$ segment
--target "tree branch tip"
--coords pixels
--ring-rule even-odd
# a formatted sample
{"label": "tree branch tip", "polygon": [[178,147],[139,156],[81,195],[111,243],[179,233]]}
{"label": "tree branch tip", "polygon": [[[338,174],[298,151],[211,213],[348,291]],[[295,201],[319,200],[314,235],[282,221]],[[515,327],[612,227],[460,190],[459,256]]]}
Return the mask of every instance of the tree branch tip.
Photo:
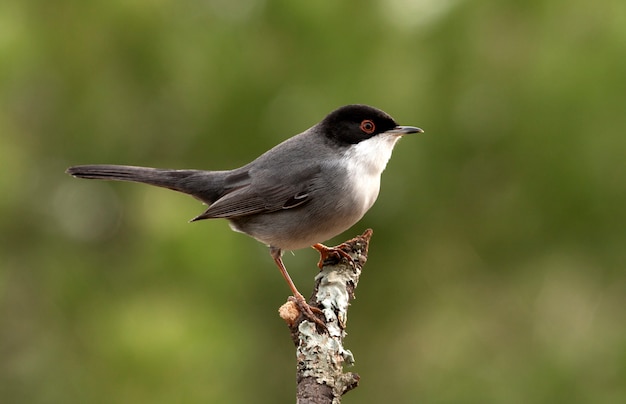
{"label": "tree branch tip", "polygon": [[[349,254],[355,259],[359,260],[360,267],[364,264],[368,254],[369,244],[374,231],[370,228],[367,228],[362,234],[351,239],[341,244],[337,247]],[[353,260],[352,264],[356,264]],[[361,260],[364,258],[365,260]]]}
{"label": "tree branch tip", "polygon": [[370,240],[373,234],[373,230],[371,228],[367,228],[362,235],[358,236],[357,237],[368,243],[369,243]]}

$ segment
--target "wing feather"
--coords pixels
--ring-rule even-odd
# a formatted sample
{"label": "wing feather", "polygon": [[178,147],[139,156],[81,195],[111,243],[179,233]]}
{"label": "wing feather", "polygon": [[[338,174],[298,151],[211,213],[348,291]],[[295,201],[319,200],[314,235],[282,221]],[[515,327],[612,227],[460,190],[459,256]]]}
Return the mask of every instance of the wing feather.
{"label": "wing feather", "polygon": [[230,218],[294,208],[307,202],[310,198],[310,191],[320,176],[321,166],[316,165],[304,169],[278,172],[266,170],[251,170],[234,174],[232,179],[226,179],[226,183],[231,185],[225,188],[226,193],[209,206],[207,210],[192,221],[211,218]]}

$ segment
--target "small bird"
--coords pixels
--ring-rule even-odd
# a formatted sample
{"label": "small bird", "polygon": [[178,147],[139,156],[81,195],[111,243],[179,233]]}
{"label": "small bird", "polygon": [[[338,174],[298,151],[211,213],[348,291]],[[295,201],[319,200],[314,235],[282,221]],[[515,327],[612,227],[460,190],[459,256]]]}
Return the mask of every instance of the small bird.
{"label": "small bird", "polygon": [[303,132],[284,141],[246,165],[232,170],[220,171],[162,169],[120,165],[81,165],[68,168],[66,173],[80,178],[137,182],[167,188],[193,196],[209,206],[206,211],[190,221],[225,217],[233,230],[244,233],[269,246],[270,254],[290,288],[298,307],[310,318],[319,322],[289,276],[282,260],[282,252],[311,246],[321,253],[320,265],[328,256],[347,255],[341,250],[319,244],[346,230],[359,221],[375,202],[379,193],[380,179],[396,143],[402,135],[424,132],[419,127],[399,126],[393,118],[384,112],[371,106],[355,104],[341,107],[331,112],[320,122]]}

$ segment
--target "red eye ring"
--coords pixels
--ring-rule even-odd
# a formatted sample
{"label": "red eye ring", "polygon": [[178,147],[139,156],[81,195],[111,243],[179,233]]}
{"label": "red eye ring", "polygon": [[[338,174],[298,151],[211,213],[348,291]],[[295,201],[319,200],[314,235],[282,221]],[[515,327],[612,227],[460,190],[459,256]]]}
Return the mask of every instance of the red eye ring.
{"label": "red eye ring", "polygon": [[365,119],[367,120],[363,120],[360,125],[360,128],[364,133],[369,134],[373,133],[375,130],[375,125],[373,121],[369,120]]}

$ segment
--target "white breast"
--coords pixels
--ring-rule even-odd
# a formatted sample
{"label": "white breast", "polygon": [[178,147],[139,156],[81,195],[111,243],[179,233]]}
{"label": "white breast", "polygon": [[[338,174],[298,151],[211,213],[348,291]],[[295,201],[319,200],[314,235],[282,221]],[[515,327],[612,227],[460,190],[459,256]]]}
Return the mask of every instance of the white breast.
{"label": "white breast", "polygon": [[371,207],[377,198],[380,187],[380,177],[386,166],[391,156],[393,148],[400,137],[393,135],[381,134],[351,146],[342,156],[342,162],[345,166],[348,172],[347,191],[355,195],[355,201],[359,201],[355,207],[363,214]]}

